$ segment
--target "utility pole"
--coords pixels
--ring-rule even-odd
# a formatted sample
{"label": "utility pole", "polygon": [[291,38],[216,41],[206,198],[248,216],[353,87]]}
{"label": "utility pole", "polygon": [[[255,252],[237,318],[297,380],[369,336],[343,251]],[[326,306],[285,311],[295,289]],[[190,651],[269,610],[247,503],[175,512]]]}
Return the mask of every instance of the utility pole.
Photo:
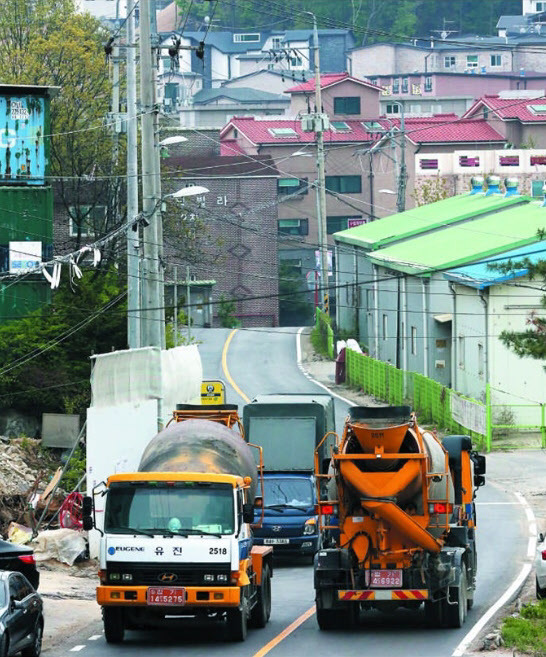
{"label": "utility pole", "polygon": [[190,269],[188,265],[186,268],[186,296],[187,318],[187,324],[188,344],[192,343],[191,342],[191,306],[190,299],[191,295],[190,276]]}
{"label": "utility pole", "polygon": [[142,195],[144,216],[149,225],[143,228],[143,249],[144,253],[142,297],[143,319],[141,346],[151,346],[164,347],[164,307],[163,272],[159,257],[160,253],[159,240],[162,236],[160,203],[161,199],[159,176],[157,171],[158,159],[157,135],[154,128],[156,123],[155,116],[157,112],[152,57],[150,0],[140,0],[140,65],[142,128]]}
{"label": "utility pole", "polygon": [[[126,48],[127,70],[127,209],[128,224],[137,218],[138,212],[138,159],[137,126],[136,72],[135,29],[135,0],[127,0],[127,39]],[[141,344],[140,327],[141,317],[138,311],[140,307],[140,292],[139,239],[138,230],[127,229],[127,236],[128,311],[127,325],[129,349],[139,348]]]}
{"label": "utility pole", "polygon": [[397,103],[401,110],[401,121],[400,125],[401,135],[401,159],[398,182],[397,207],[398,212],[404,212],[405,210],[407,174],[406,167],[406,147],[405,124],[405,118],[404,105],[401,101]]}
{"label": "utility pole", "polygon": [[310,12],[305,12],[313,16],[313,38],[315,81],[315,104],[314,129],[317,147],[317,160],[318,182],[316,186],[320,244],[321,268],[322,308],[324,312],[329,313],[329,283],[328,276],[329,272],[328,261],[327,227],[326,206],[325,175],[324,146],[323,130],[327,127],[327,118],[322,111],[320,64],[320,54],[316,16]]}
{"label": "utility pole", "polygon": [[173,318],[174,340],[174,347],[178,347],[178,293],[177,289],[178,283],[178,266],[174,264],[174,282],[173,291],[174,313]]}

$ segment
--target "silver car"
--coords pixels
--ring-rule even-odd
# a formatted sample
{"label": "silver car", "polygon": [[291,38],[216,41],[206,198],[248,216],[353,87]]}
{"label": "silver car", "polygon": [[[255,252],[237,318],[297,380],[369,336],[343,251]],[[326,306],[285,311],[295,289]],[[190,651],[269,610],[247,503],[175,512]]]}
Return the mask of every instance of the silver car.
{"label": "silver car", "polygon": [[0,657],[11,657],[19,653],[24,657],[39,657],[41,652],[44,622],[43,613],[43,603],[41,597],[32,586],[25,576],[17,572],[0,571]]}
{"label": "silver car", "polygon": [[546,599],[546,539],[545,535],[541,533],[538,537],[538,543],[535,560],[536,584],[536,595],[538,599]]}

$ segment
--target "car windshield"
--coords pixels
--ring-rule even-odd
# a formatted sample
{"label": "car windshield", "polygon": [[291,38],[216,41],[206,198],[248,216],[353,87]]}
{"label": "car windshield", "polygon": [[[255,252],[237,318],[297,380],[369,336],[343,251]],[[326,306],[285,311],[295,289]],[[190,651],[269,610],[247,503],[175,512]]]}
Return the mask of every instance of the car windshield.
{"label": "car windshield", "polygon": [[284,478],[264,478],[264,504],[266,508],[279,506],[303,508],[310,507],[313,503],[313,491],[310,479]]}
{"label": "car windshield", "polygon": [[168,485],[161,482],[156,485],[120,484],[115,483],[110,486],[105,509],[105,531],[111,533],[127,533],[133,530],[137,533],[151,533],[164,531],[171,534],[196,534],[200,529],[203,533],[230,534],[234,532],[235,521],[233,488],[227,484],[204,484],[196,482],[184,482],[180,484]]}

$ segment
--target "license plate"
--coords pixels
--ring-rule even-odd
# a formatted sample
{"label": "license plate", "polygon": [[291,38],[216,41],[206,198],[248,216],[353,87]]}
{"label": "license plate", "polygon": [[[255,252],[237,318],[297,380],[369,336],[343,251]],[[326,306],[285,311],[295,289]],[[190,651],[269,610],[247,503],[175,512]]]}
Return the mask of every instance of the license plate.
{"label": "license plate", "polygon": [[369,588],[401,588],[403,584],[402,570],[371,570],[367,579]]}
{"label": "license plate", "polygon": [[177,606],[184,605],[186,601],[186,592],[185,588],[163,587],[149,587],[147,593],[147,601],[149,605]]}
{"label": "license plate", "polygon": [[281,544],[289,544],[289,539],[287,538],[265,538],[264,540],[264,544],[270,545]]}

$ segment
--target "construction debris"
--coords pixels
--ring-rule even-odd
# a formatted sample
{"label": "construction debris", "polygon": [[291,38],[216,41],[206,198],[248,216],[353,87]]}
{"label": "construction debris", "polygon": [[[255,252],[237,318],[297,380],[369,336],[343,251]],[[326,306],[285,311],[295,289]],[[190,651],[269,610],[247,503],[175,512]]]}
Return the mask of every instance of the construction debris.
{"label": "construction debris", "polygon": [[87,551],[87,543],[82,533],[75,530],[62,528],[54,530],[46,530],[39,533],[35,540],[29,544],[34,550],[34,555],[37,562],[55,559],[68,565],[73,565],[77,559],[85,556]]}

